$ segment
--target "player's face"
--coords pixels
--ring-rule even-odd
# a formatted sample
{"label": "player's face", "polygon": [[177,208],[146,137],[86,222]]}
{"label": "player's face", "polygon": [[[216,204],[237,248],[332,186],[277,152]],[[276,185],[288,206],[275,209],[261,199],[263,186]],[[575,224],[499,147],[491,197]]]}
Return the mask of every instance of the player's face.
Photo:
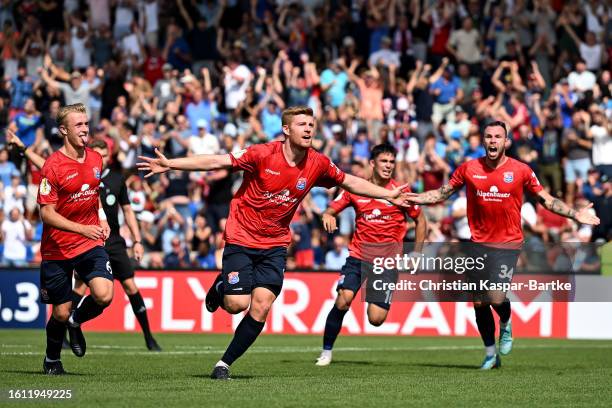
{"label": "player's face", "polygon": [[504,155],[505,150],[506,136],[504,129],[500,126],[491,126],[486,128],[484,137],[483,142],[486,152],[487,156],[490,160],[497,160]]}
{"label": "player's face", "polygon": [[375,159],[370,161],[373,168],[374,173],[381,179],[385,180],[389,180],[392,176],[395,166],[395,156],[391,153],[383,153],[378,155]]}
{"label": "player's face", "polygon": [[283,126],[283,131],[292,145],[305,149],[311,147],[315,129],[314,128],[314,117],[307,115],[301,114],[292,117],[290,124]]}
{"label": "player's face", "polygon": [[85,113],[71,112],[66,116],[65,124],[60,126],[63,135],[67,138],[67,142],[73,146],[79,148],[85,148],[89,140],[89,124],[87,116]]}
{"label": "player's face", "polygon": [[102,156],[103,164],[103,168],[106,168],[109,160],[109,154],[108,149],[96,148],[93,150],[97,152]]}

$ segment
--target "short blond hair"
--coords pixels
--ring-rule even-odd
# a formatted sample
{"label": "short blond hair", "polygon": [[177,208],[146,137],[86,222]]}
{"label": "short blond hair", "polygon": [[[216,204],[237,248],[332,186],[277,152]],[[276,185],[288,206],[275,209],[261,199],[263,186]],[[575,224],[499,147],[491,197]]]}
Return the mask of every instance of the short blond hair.
{"label": "short blond hair", "polygon": [[81,113],[86,114],[87,112],[85,105],[81,103],[76,103],[78,104],[68,105],[60,108],[56,117],[56,123],[58,126],[62,125],[66,125],[65,121],[67,117],[70,113]]}
{"label": "short blond hair", "polygon": [[303,114],[309,116],[314,117],[314,114],[312,108],[305,106],[293,106],[295,107],[290,107],[286,109],[282,112],[282,125],[289,125],[293,117],[299,115]]}

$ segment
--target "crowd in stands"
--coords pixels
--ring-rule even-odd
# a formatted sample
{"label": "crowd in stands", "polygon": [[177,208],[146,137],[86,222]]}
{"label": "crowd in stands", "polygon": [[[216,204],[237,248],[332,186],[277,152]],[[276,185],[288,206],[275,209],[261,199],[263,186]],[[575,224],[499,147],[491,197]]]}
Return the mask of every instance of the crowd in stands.
{"label": "crowd in stands", "polygon": [[[510,128],[509,155],[528,164],[551,193],[577,209],[590,201],[602,224],[592,229],[548,212],[530,196],[523,205],[523,220],[528,238],[542,243],[608,241],[612,239],[612,18],[609,1],[513,0],[219,0],[0,0],[0,46],[3,82],[0,88],[0,199],[4,265],[19,266],[38,263],[42,227],[35,199],[41,173],[5,140],[6,128],[14,130],[22,141],[45,158],[63,144],[54,119],[60,105],[82,102],[89,108],[91,138],[105,140],[113,154],[111,165],[124,173],[131,203],[140,223],[146,254],[141,266],[152,268],[214,268],[220,266],[224,228],[230,201],[242,175],[225,171],[190,173],[176,171],[145,179],[136,170],[137,155],[153,156],[156,147],[169,157],[234,152],[256,143],[282,139],[281,110],[292,105],[312,106],[318,123],[314,147],[328,156],[344,171],[367,178],[369,151],[374,145],[389,141],[398,151],[395,178],[418,191],[439,188],[462,162],[483,156],[480,131],[489,120],[504,120]],[[347,246],[354,228],[354,211],[341,213],[338,234],[323,233],[319,217],[339,191],[314,188],[295,216],[287,268],[340,269],[348,253]],[[425,208],[429,223],[429,242],[469,240],[464,191],[445,203]],[[125,237],[130,248],[132,241],[126,228]]]}

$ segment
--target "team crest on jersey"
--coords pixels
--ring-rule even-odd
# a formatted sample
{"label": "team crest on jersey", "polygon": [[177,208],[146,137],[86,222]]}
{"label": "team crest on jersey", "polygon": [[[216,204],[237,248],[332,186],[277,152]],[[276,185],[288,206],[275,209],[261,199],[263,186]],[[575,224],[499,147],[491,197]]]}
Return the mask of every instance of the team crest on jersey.
{"label": "team crest on jersey", "polygon": [[41,195],[46,195],[50,194],[51,190],[51,186],[47,178],[43,178],[40,183],[39,191]]}
{"label": "team crest on jersey", "polygon": [[503,175],[503,179],[505,183],[512,183],[514,179],[513,172],[504,172]]}
{"label": "team crest on jersey", "polygon": [[101,177],[100,169],[96,167],[95,168],[94,166],[93,171],[95,178],[99,180]]}
{"label": "team crest on jersey", "polygon": [[299,190],[303,190],[306,188],[307,180],[306,178],[299,178],[296,184],[296,188]]}
{"label": "team crest on jersey", "polygon": [[238,283],[239,281],[239,272],[235,271],[228,273],[228,283],[233,285]]}

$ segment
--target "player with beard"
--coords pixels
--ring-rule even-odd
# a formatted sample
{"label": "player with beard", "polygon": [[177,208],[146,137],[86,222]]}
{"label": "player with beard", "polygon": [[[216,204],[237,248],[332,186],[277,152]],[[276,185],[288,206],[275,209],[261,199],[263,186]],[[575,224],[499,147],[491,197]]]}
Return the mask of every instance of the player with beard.
{"label": "player with beard", "polygon": [[[373,257],[392,257],[403,251],[403,241],[407,231],[406,216],[412,218],[416,223],[415,252],[421,252],[427,229],[427,220],[418,206],[402,207],[391,205],[386,200],[375,200],[348,192],[342,191],[325,212],[322,217],[323,226],[328,233],[333,233],[336,229],[336,216],[350,205],[356,209],[356,227],[352,242],[349,247],[350,255],[342,269],[337,289],[338,294],[335,303],[327,317],[323,339],[323,349],[315,365],[326,366],[332,362],[332,348],[342,326],[343,319],[364,280],[368,281],[366,289],[367,312],[369,321],[374,326],[381,326],[386,319],[391,303],[391,290],[379,291],[373,290],[372,280],[395,281],[395,271],[386,271],[382,274],[373,275]],[[399,185],[392,178],[395,167],[396,149],[388,144],[379,144],[372,149],[369,162],[372,172],[368,181],[376,185],[392,190]]]}
{"label": "player with beard", "polygon": [[[67,326],[73,353],[81,358],[86,353],[86,343],[80,327],[81,324],[98,316],[111,301],[113,296],[113,278],[109,259],[103,245],[110,232],[99,198],[98,190],[101,176],[102,158],[98,153],[86,147],[89,140],[89,124],[84,104],[75,104],[61,108],[57,116],[58,129],[64,140],[64,145],[49,157],[42,168],[38,197],[43,228],[41,247],[42,262],[40,267],[41,287],[41,298],[44,303],[52,304],[52,313],[46,327],[47,346],[43,369],[46,374],[57,375],[65,373],[60,358],[63,338]],[[75,310],[71,311],[71,299],[73,270],[88,286],[91,294],[84,298]]]}
{"label": "player with beard", "polygon": [[261,332],[272,304],[281,291],[286,263],[287,247],[291,240],[289,224],[300,203],[314,186],[333,187],[339,185],[350,192],[369,197],[386,199],[397,205],[405,205],[403,185],[391,190],[373,184],[363,179],[346,174],[336,167],[329,159],[311,147],[315,132],[315,122],[312,108],[298,106],[286,109],[282,115],[282,128],[285,140],[255,145],[239,152],[221,155],[198,155],[184,158],[168,159],[158,151],[157,158],[140,157],[143,162],[137,164],[140,169],[148,172],[147,176],[172,170],[203,171],[222,169],[244,171],[243,183],[230,203],[230,213],[226,225],[222,272],[207,293],[206,304],[208,311],[213,312],[220,306],[229,313],[236,314],[249,309],[235,331],[234,336],[224,355],[216,364],[211,375],[215,379],[229,379],[229,366],[251,346]]}
{"label": "player with beard", "polygon": [[[485,258],[485,269],[479,273],[476,269],[467,272],[471,281],[489,280],[493,282],[510,283],[520,253],[523,237],[520,212],[523,201],[524,189],[538,196],[542,205],[550,211],[583,224],[598,225],[600,219],[590,212],[591,204],[577,211],[569,207],[562,201],[552,196],[542,188],[534,172],[525,164],[505,155],[505,147],[508,140],[507,126],[501,121],[495,121],[485,125],[483,141],[487,156],[466,162],[454,171],[449,183],[437,189],[418,194],[408,193],[409,201],[418,204],[432,204],[442,202],[465,185],[467,190],[467,215],[472,237],[472,256]],[[477,326],[484,344],[486,355],[480,369],[487,370],[501,366],[500,355],[509,354],[513,345],[511,318],[511,306],[505,292],[492,290],[472,294]],[[491,308],[495,310],[499,317],[500,329],[499,340],[499,355],[495,345],[495,324]]]}

